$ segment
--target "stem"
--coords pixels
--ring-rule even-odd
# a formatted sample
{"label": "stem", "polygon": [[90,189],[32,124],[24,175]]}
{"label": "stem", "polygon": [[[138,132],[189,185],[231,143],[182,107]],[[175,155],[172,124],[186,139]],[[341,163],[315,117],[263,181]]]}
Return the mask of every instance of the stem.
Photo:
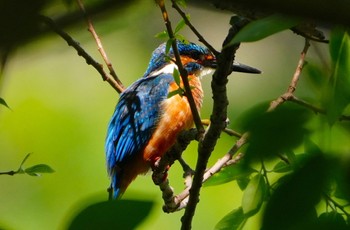
{"label": "stem", "polygon": [[180,55],[177,46],[177,42],[174,35],[167,11],[165,5],[164,0],[157,1],[157,2],[161,10],[163,18],[169,37],[169,38],[172,42],[172,47],[175,58],[175,62],[178,67],[180,74],[182,80],[184,85],[185,91],[185,96],[187,97],[191,110],[194,122],[196,127],[198,131],[199,136],[202,136],[204,132],[204,128],[201,122],[200,116],[196,106],[188,79],[188,74],[187,72],[182,65]]}
{"label": "stem", "polygon": [[[207,165],[208,161],[220,135],[222,130],[225,128],[226,124],[228,100],[227,96],[226,85],[228,81],[227,77],[231,72],[232,66],[234,59],[235,52],[238,48],[240,44],[236,44],[227,48],[226,48],[217,56],[218,66],[213,76],[212,82],[213,104],[211,119],[211,124],[203,138],[199,140],[198,155],[195,172],[196,172],[193,178],[193,183],[189,193],[188,205],[182,218],[182,230],[187,230],[192,228],[192,221],[199,199],[200,191],[202,186],[203,178]],[[239,20],[235,26],[233,24],[225,41],[230,41],[233,36],[248,22],[244,20]],[[224,41],[223,48],[226,44]]]}
{"label": "stem", "polygon": [[88,15],[86,11],[83,3],[82,0],[77,0],[78,5],[80,9],[83,13],[87,22],[88,26],[88,30],[92,35],[96,42],[98,49],[98,50],[102,57],[110,72],[110,74],[118,84],[120,87],[118,91],[118,93],[121,93],[123,90],[124,92],[124,87],[118,76],[113,68],[112,64],[109,60],[107,54],[104,49],[101,41],[99,37],[94,28],[92,21]]}
{"label": "stem", "polygon": [[77,41],[76,41],[69,35],[58,27],[54,21],[50,18],[45,16],[41,16],[41,20],[56,33],[67,42],[68,45],[73,47],[77,52],[79,56],[83,57],[88,65],[92,65],[99,73],[104,81],[106,81],[119,93],[123,91],[123,87],[116,82],[113,78],[109,77],[107,73],[104,71],[103,66],[92,58],[80,45]]}

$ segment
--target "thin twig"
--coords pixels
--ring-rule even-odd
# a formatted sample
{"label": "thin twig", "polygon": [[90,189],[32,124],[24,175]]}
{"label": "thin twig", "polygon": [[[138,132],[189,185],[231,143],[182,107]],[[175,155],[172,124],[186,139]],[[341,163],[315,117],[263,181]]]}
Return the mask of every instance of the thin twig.
{"label": "thin twig", "polygon": [[123,87],[121,86],[112,78],[104,71],[103,66],[92,58],[80,45],[77,41],[76,41],[69,35],[56,25],[56,23],[50,18],[45,16],[41,16],[41,20],[56,33],[67,42],[68,45],[71,46],[77,51],[78,55],[84,58],[87,64],[93,66],[99,73],[104,81],[107,81],[117,92],[121,92],[123,91]]}
{"label": "thin twig", "polygon": [[192,24],[188,19],[186,15],[181,9],[178,5],[175,0],[171,0],[173,8],[177,10],[177,11],[183,19],[186,24],[198,38],[200,42],[202,42],[216,57],[219,53],[212,45],[208,43],[205,39],[199,32]]}
{"label": "thin twig", "polygon": [[[313,111],[313,112],[325,115],[328,112],[325,109],[317,107],[316,106],[305,101],[300,99],[293,95],[292,94],[288,101],[295,103]],[[350,121],[350,116],[348,115],[342,115],[339,117],[339,121]]]}
{"label": "thin twig", "polygon": [[339,209],[346,215],[349,220],[350,217],[350,213],[349,213],[345,210],[344,206],[341,205],[333,199],[328,194],[324,193],[323,194],[327,200],[327,201],[332,203],[334,206],[335,207]]}
{"label": "thin twig", "polygon": [[281,104],[288,100],[290,100],[293,98],[293,94],[296,89],[297,84],[299,80],[301,73],[305,63],[305,57],[309,47],[310,47],[310,44],[308,39],[305,39],[305,42],[304,47],[301,53],[299,61],[294,74],[286,92],[279,97],[275,100],[270,103],[270,107],[268,108],[268,112],[273,110]]}
{"label": "thin twig", "polygon": [[[241,134],[240,133],[228,128],[226,128],[222,131],[225,133],[229,135],[230,136],[234,136],[239,138],[243,135]],[[202,124],[206,126],[209,126],[210,124],[210,120],[208,119],[202,119]]]}
{"label": "thin twig", "polygon": [[86,11],[83,3],[82,0],[77,0],[77,3],[80,9],[83,13],[86,20],[88,26],[88,30],[92,35],[97,44],[98,50],[102,57],[110,72],[110,74],[118,84],[120,87],[119,91],[118,92],[120,93],[124,91],[124,87],[118,76],[113,68],[112,64],[109,60],[107,54],[104,49],[101,41],[99,37],[94,28],[92,21],[88,15]]}
{"label": "thin twig", "polygon": [[204,127],[202,126],[200,116],[198,111],[193,97],[192,92],[188,79],[188,74],[187,72],[182,65],[180,55],[177,46],[177,42],[174,35],[168,13],[165,6],[164,0],[160,0],[156,2],[159,6],[161,10],[163,18],[169,37],[169,38],[172,42],[172,47],[175,58],[176,64],[180,73],[181,78],[184,85],[185,91],[185,96],[187,97],[191,110],[194,122],[196,127],[198,131],[198,136],[202,136],[204,132]]}
{"label": "thin twig", "polygon": [[12,170],[10,171],[4,172],[0,172],[0,175],[8,175],[12,176],[18,173],[18,171],[14,171]]}

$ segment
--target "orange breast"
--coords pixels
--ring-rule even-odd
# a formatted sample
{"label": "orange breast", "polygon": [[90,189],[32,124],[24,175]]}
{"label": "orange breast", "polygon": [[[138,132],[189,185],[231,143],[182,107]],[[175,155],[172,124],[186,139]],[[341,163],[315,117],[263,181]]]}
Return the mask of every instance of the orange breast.
{"label": "orange breast", "polygon": [[[143,159],[146,161],[154,161],[158,157],[160,157],[175,143],[177,135],[183,130],[190,129],[193,125],[193,119],[190,107],[187,99],[185,96],[175,95],[165,100],[162,105],[163,113],[160,119],[159,123],[146,147],[145,148],[143,154]],[[190,85],[193,87],[192,94],[195,100],[196,106],[198,110],[201,108],[202,103],[203,93],[200,81],[197,77],[193,76],[189,76]],[[169,93],[178,89],[178,86],[174,83],[170,85]]]}

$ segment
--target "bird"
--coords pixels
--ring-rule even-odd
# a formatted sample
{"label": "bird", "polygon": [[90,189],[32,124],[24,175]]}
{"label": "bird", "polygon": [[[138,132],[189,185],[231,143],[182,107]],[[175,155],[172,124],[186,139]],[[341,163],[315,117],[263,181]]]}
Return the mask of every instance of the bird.
{"label": "bird", "polygon": [[[178,81],[174,79],[174,70],[179,68],[174,62],[174,53],[172,48],[168,49],[165,42],[153,51],[148,67],[144,75],[129,86],[125,91],[121,93],[120,97],[108,126],[105,147],[107,171],[111,181],[110,187],[113,192],[113,198],[118,199],[123,195],[129,185],[138,175],[147,173],[150,169],[171,147],[175,142],[178,134],[182,131],[193,127],[193,119],[191,109],[187,98],[179,93],[169,96],[173,92],[180,92],[183,87],[182,80]],[[213,71],[217,65],[215,56],[207,48],[191,42],[176,41],[177,48],[180,55],[181,62],[188,75],[188,79],[197,110],[200,111],[204,95],[201,84],[201,77]],[[233,71],[253,73],[260,73],[260,71],[252,67],[235,62],[233,66]]]}

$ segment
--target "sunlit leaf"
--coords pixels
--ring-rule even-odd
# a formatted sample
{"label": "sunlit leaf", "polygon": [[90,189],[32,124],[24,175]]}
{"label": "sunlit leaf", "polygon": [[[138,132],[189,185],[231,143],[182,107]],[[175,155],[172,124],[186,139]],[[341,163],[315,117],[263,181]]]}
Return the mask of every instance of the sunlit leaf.
{"label": "sunlit leaf", "polygon": [[38,164],[33,166],[32,166],[28,168],[24,169],[24,172],[29,175],[34,176],[39,176],[43,173],[51,173],[55,172],[49,165],[43,164]]}
{"label": "sunlit leaf", "polygon": [[134,229],[144,221],[144,220],[149,214],[154,203],[151,201],[125,200],[118,200],[113,202],[107,201],[92,204],[81,211],[75,216],[73,218],[68,228],[70,230],[101,229],[99,230],[120,229]]}
{"label": "sunlit leaf", "polygon": [[180,75],[180,74],[177,68],[174,68],[173,73],[173,77],[175,82],[179,87],[181,82]]}
{"label": "sunlit leaf", "polygon": [[252,42],[257,41],[274,34],[281,31],[288,29],[295,26],[299,24],[301,20],[296,18],[288,17],[284,15],[278,14],[273,14],[273,15],[254,21],[250,23],[238,32],[237,35],[226,45],[229,46],[241,42]]}
{"label": "sunlit leaf", "polygon": [[168,35],[167,31],[163,31],[158,33],[155,35],[155,38],[167,40],[165,39],[169,39],[169,35]]}
{"label": "sunlit leaf", "polygon": [[[184,28],[186,24],[185,20],[182,18],[179,22],[175,28],[174,33],[175,34],[177,34],[180,30]],[[190,15],[186,15],[186,17],[189,21],[190,18]]]}
{"label": "sunlit leaf", "polygon": [[169,39],[168,41],[167,39],[165,52],[167,55],[169,53],[172,46],[172,39]]}
{"label": "sunlit leaf", "polygon": [[213,186],[222,184],[227,183],[234,180],[246,178],[252,173],[257,171],[249,167],[243,167],[242,164],[237,164],[235,165],[231,165],[222,169],[221,171],[215,174],[204,183],[204,186]]}
{"label": "sunlit leaf", "polygon": [[10,109],[10,108],[4,99],[0,97],[0,105],[2,105]]}
{"label": "sunlit leaf", "polygon": [[179,88],[173,91],[169,92],[167,97],[170,98],[176,95],[180,95],[182,97],[184,92],[183,89]]}
{"label": "sunlit leaf", "polygon": [[178,41],[180,41],[185,44],[189,44],[189,42],[187,38],[185,36],[181,34],[176,34],[175,37]]}
{"label": "sunlit leaf", "polygon": [[229,213],[222,218],[216,225],[214,229],[217,230],[235,230],[242,229],[247,220],[247,219],[243,212],[243,210],[240,206],[240,208],[234,210]]}
{"label": "sunlit leaf", "polygon": [[261,174],[258,174],[252,178],[249,183],[244,192],[242,200],[242,206],[243,212],[246,216],[250,216],[256,214],[254,213],[258,212],[265,198],[265,193],[267,188],[264,178]]}
{"label": "sunlit leaf", "polygon": [[330,79],[329,86],[325,94],[326,98],[325,99],[327,114],[328,121],[330,125],[333,125],[339,118],[348,104],[350,103],[350,64],[349,66],[350,58],[350,38],[348,32],[344,29],[337,28],[331,33],[331,37],[329,46],[332,63],[332,74]]}

